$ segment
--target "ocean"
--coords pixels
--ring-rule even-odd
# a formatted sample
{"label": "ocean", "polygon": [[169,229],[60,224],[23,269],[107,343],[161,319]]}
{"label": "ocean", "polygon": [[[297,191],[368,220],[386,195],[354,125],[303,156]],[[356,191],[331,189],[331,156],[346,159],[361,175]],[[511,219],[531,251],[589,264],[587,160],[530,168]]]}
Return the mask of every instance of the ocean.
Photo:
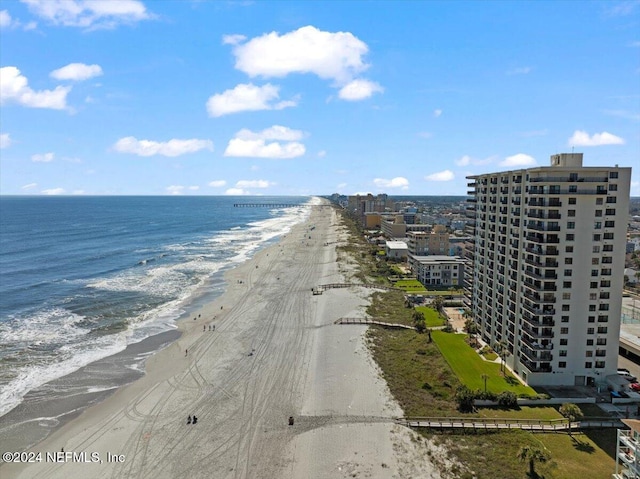
{"label": "ocean", "polygon": [[[309,209],[301,205],[315,200],[305,197],[0,197],[0,417],[0,436],[14,430],[17,424],[35,420],[52,427],[83,405],[77,400],[69,412],[69,397],[86,396],[84,401],[102,399],[103,394],[140,375],[144,359],[157,348],[176,338],[176,320],[224,292],[223,271],[250,258],[257,251],[288,232],[292,225],[306,219]],[[234,204],[252,201],[262,203],[287,203],[301,206],[285,208],[268,207],[236,208]],[[46,397],[48,406],[37,408]],[[131,353],[122,358],[125,349]]]}

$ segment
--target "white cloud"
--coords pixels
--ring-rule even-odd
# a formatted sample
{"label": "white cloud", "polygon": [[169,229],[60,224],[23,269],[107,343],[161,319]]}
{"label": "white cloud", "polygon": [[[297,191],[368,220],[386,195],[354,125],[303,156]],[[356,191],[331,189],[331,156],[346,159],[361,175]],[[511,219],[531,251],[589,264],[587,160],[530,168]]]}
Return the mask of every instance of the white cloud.
{"label": "white cloud", "polygon": [[500,166],[512,167],[517,166],[532,166],[537,164],[536,160],[532,157],[528,155],[522,153],[518,153],[518,154],[507,157],[500,163]]}
{"label": "white cloud", "polygon": [[349,101],[356,101],[365,99],[371,97],[374,93],[378,92],[382,93],[384,90],[379,84],[368,80],[360,79],[355,79],[340,89],[338,94],[339,98]]}
{"label": "white cloud", "polygon": [[597,133],[594,134],[590,137],[586,131],[576,130],[573,135],[568,141],[568,146],[595,146],[624,144],[625,143],[624,139],[607,132]]}
{"label": "white cloud", "polygon": [[103,75],[102,69],[98,64],[88,65],[81,63],[71,63],[59,69],[55,70],[50,73],[51,77],[58,80],[62,80],[81,81]]}
{"label": "white cloud", "polygon": [[159,155],[170,157],[178,156],[203,150],[213,151],[213,144],[210,140],[192,139],[180,140],[182,139],[172,139],[167,142],[160,142],[148,140],[138,140],[132,136],[119,139],[112,148],[121,153],[130,153],[145,157]]}
{"label": "white cloud", "polygon": [[31,184],[27,184],[21,187],[21,189],[25,190],[32,189],[38,186],[38,184],[36,183],[29,183]]}
{"label": "white cloud", "polygon": [[465,155],[459,159],[455,161],[456,165],[461,166],[465,166],[469,165],[471,161],[471,157],[469,155]]}
{"label": "white cloud", "polygon": [[7,10],[1,10],[0,13],[0,28],[7,28],[11,26],[12,24],[12,19],[10,15]]}
{"label": "white cloud", "polygon": [[213,187],[223,187],[226,185],[226,181],[224,180],[214,180],[210,182],[209,181],[208,186]]}
{"label": "white cloud", "polygon": [[32,155],[31,160],[34,162],[49,162],[53,161],[55,156],[53,152],[47,152],[49,153],[40,154],[36,154]]}
{"label": "white cloud", "polygon": [[238,44],[246,40],[246,36],[239,34],[232,34],[228,35],[223,35],[223,44],[237,45]]}
{"label": "white cloud", "polygon": [[[253,132],[247,129],[240,130],[230,141],[223,156],[234,157],[277,158],[285,159],[294,158],[304,155],[306,151],[305,146],[296,140],[302,139],[304,133],[298,130],[293,130],[279,125],[275,125],[259,132]],[[283,140],[285,143],[278,142]]]}
{"label": "white cloud", "polygon": [[402,177],[394,177],[396,178],[390,179],[374,178],[373,182],[377,187],[382,188],[400,188],[404,190],[407,190],[409,186],[409,182],[406,178]]}
{"label": "white cloud", "polygon": [[200,187],[196,185],[193,185],[188,187],[188,189],[191,191],[197,191],[201,188]]}
{"label": "white cloud", "polygon": [[278,110],[297,105],[297,99],[292,100],[282,101],[274,103],[279,97],[279,87],[268,83],[260,87],[250,84],[239,84],[234,89],[227,90],[222,93],[213,95],[209,98],[206,105],[209,116],[218,117],[228,114],[246,111],[273,110]]}
{"label": "white cloud", "polygon": [[51,189],[46,189],[41,191],[42,194],[47,195],[60,195],[65,193],[65,190],[62,188],[53,188]]}
{"label": "white cloud", "polygon": [[294,141],[300,140],[304,137],[304,133],[299,130],[295,130],[279,125],[274,125],[259,132],[253,132],[247,129],[241,129],[234,137],[246,140],[258,140],[256,139],[269,140]]}
{"label": "white cloud", "polygon": [[318,158],[322,158],[326,157],[327,152],[325,151],[327,150],[322,150],[318,152],[317,155]]}
{"label": "white cloud", "polygon": [[506,72],[507,75],[521,75],[530,73],[533,69],[532,67],[526,66],[524,67],[519,67],[511,69]]}
{"label": "white cloud", "polygon": [[166,190],[169,194],[174,195],[181,195],[185,187],[181,185],[171,185],[167,187],[166,186]]}
{"label": "white cloud", "polygon": [[324,79],[331,79],[340,84],[345,84],[369,67],[363,60],[363,56],[369,51],[367,45],[349,32],[330,32],[322,31],[312,26],[306,26],[280,36],[276,31],[252,39],[245,43],[234,45],[233,52],[236,58],[235,67],[252,77],[258,76],[269,77],[283,77],[292,73],[312,73]]}
{"label": "white cloud", "polygon": [[97,0],[20,0],[26,4],[31,12],[55,25],[70,26],[90,29],[103,28],[113,28],[120,24],[130,24],[147,19],[154,18],[146,9],[143,3],[137,0],[119,0],[115,1]]}
{"label": "white cloud", "polygon": [[442,115],[443,111],[442,109],[435,109],[433,112],[433,116],[436,118],[440,117]]}
{"label": "white cloud", "polygon": [[59,86],[52,90],[33,91],[29,86],[27,78],[21,74],[19,69],[13,66],[9,66],[0,68],[0,103],[14,101],[24,106],[33,108],[66,109],[66,97],[72,87]]}
{"label": "white cloud", "polygon": [[0,149],[4,149],[9,147],[11,145],[12,141],[10,137],[10,134],[6,133],[2,133],[4,134],[0,134]]}
{"label": "white cloud", "polygon": [[230,188],[225,191],[226,196],[227,195],[239,196],[244,195],[249,195],[250,193],[240,188]]}
{"label": "white cloud", "polygon": [[443,170],[445,171],[437,172],[426,176],[423,178],[427,181],[450,181],[454,179],[455,177],[454,173],[450,170]]}
{"label": "white cloud", "polygon": [[236,188],[242,188],[240,189],[249,188],[267,188],[274,185],[266,180],[240,180],[235,184]]}
{"label": "white cloud", "polygon": [[492,156],[484,159],[480,159],[472,157],[468,155],[463,155],[462,157],[454,161],[457,166],[480,165],[485,165],[493,162],[496,158]]}

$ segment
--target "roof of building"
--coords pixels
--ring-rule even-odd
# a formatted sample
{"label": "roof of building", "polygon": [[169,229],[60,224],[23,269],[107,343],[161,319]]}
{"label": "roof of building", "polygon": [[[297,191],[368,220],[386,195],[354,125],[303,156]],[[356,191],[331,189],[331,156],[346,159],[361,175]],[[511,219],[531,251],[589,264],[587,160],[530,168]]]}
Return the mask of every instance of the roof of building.
{"label": "roof of building", "polygon": [[632,419],[622,419],[622,422],[634,431],[640,433],[640,420]]}
{"label": "roof of building", "polygon": [[412,258],[416,261],[423,263],[463,263],[466,261],[458,256],[435,255],[421,256],[412,255]]}
{"label": "roof of building", "polygon": [[386,243],[386,247],[390,249],[408,249],[408,247],[406,243],[402,241],[387,241]]}

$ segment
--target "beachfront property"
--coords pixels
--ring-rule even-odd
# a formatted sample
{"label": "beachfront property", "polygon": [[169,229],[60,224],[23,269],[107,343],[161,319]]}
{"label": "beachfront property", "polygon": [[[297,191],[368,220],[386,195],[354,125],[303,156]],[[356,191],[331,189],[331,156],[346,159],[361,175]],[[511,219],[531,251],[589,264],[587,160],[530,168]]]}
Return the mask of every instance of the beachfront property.
{"label": "beachfront property", "polygon": [[614,479],[634,479],[640,477],[640,421],[632,419],[623,419],[622,421],[629,429],[617,429],[616,464],[615,472],[612,477]]}
{"label": "beachfront property", "polygon": [[427,287],[431,286],[440,287],[457,287],[462,284],[464,270],[465,260],[459,257],[454,257],[442,255],[433,255],[427,256],[409,255],[408,262],[412,271],[420,282]]}
{"label": "beachfront property", "polygon": [[360,223],[364,225],[364,222],[366,213],[376,212],[379,213],[386,211],[387,207],[390,206],[389,200],[387,194],[380,194],[374,197],[371,193],[366,195],[356,195],[348,196],[346,207],[349,213],[353,214]]}
{"label": "beachfront property", "polygon": [[616,373],[618,353],[631,168],[607,167],[584,167],[581,152],[552,155],[550,166],[470,176],[468,214],[472,221],[473,240],[468,245],[469,266],[465,285],[471,296],[472,311],[483,339],[490,345],[505,342],[508,351],[507,364],[529,385],[588,385],[605,384],[605,376]]}
{"label": "beachfront property", "polygon": [[443,225],[435,225],[431,231],[408,231],[406,234],[409,253],[416,256],[439,255],[447,255],[450,249],[449,240],[449,234]]}
{"label": "beachfront property", "polygon": [[408,251],[408,247],[406,243],[402,241],[386,241],[385,246],[385,253],[387,258],[399,261],[403,261],[407,259]]}

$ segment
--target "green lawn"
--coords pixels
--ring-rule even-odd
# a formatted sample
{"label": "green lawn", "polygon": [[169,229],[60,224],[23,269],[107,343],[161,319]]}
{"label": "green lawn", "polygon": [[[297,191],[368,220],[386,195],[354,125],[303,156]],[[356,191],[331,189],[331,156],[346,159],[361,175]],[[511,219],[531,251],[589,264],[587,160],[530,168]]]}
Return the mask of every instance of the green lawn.
{"label": "green lawn", "polygon": [[412,279],[402,279],[404,280],[399,280],[395,282],[394,287],[403,289],[408,292],[426,292],[425,288],[418,280]]}
{"label": "green lawn", "polygon": [[434,331],[431,336],[448,363],[463,384],[473,390],[484,390],[484,382],[483,375],[488,376],[486,384],[487,390],[498,394],[504,391],[511,391],[517,394],[526,394],[533,395],[537,393],[531,388],[523,385],[508,373],[506,378],[500,373],[500,364],[485,362],[465,341],[465,335]]}
{"label": "green lawn", "polygon": [[421,306],[416,306],[415,310],[424,314],[426,326],[430,328],[432,327],[443,326],[447,323],[440,315],[437,311],[429,307]]}

